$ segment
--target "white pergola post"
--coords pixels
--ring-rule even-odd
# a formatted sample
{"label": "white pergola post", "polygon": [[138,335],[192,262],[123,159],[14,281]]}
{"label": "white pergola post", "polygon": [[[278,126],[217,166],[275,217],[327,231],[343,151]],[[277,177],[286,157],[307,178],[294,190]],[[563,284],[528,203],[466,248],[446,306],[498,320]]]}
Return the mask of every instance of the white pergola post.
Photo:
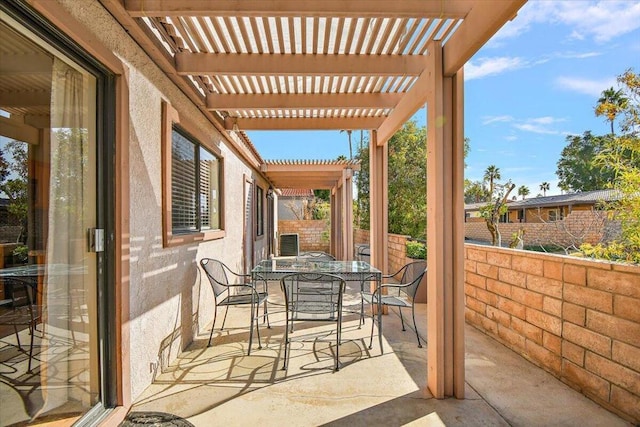
{"label": "white pergola post", "polygon": [[464,399],[464,282],[463,259],[464,242],[463,223],[464,219],[463,198],[464,139],[463,134],[463,79],[462,70],[450,77],[444,77],[442,43],[430,42],[428,69],[430,76],[428,80],[427,117],[427,229],[428,271],[427,275],[428,293],[428,375],[427,382],[429,390],[436,398],[455,397]]}

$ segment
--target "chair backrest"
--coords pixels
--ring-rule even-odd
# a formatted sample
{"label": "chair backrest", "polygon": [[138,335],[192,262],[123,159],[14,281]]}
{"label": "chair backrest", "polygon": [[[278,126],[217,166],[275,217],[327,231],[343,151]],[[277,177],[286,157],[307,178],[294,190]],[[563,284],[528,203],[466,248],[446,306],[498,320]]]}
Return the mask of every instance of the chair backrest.
{"label": "chair backrest", "polygon": [[212,287],[214,293],[216,297],[228,289],[229,281],[227,274],[228,267],[225,264],[218,260],[209,258],[203,258],[200,262],[202,268],[206,274]]}
{"label": "chair backrest", "polygon": [[295,315],[297,320],[336,320],[341,312],[343,296],[346,286],[344,280],[339,276],[323,273],[301,272],[287,275],[281,279],[281,287],[285,296],[286,310]]}
{"label": "chair backrest", "polygon": [[306,258],[315,261],[335,261],[335,257],[327,253],[319,251],[310,251],[306,252],[303,252],[299,254],[299,258]]}
{"label": "chair backrest", "polygon": [[2,279],[6,297],[11,301],[9,306],[24,319],[20,322],[17,317],[12,319],[14,324],[28,324],[36,319],[38,311],[35,308],[36,302],[34,286],[31,284],[19,279],[13,278],[4,278]]}
{"label": "chair backrest", "polygon": [[409,285],[403,291],[414,299],[418,288],[427,269],[427,265],[425,261],[416,261],[407,264],[403,267],[403,271],[401,281],[402,284]]}

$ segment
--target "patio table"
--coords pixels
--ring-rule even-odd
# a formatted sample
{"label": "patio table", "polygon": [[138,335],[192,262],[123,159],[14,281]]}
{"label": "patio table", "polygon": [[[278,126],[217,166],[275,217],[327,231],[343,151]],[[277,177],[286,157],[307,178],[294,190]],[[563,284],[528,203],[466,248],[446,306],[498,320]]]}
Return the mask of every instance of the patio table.
{"label": "patio table", "polygon": [[[285,258],[264,260],[257,264],[255,268],[251,271],[252,281],[280,281],[285,275],[302,272],[325,273],[339,276],[346,282],[356,282],[360,283],[360,291],[362,291],[366,281],[375,281],[380,285],[382,278],[382,272],[368,263],[363,261],[317,261],[307,258]],[[382,349],[382,329],[379,325],[378,335],[379,335],[380,348]],[[381,322],[380,315],[382,307],[378,307],[379,322]],[[362,299],[360,313],[362,321],[363,315]]]}

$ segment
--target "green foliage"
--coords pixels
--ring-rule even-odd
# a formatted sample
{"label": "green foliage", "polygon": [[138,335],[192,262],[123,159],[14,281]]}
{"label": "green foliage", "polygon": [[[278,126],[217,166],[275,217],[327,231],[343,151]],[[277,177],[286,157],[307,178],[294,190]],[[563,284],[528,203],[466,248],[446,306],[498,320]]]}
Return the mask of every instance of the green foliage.
{"label": "green foliage", "polygon": [[330,190],[324,189],[322,190],[313,190],[315,198],[318,199],[322,201],[329,202],[330,200]]}
{"label": "green foliage", "polygon": [[490,195],[488,190],[484,184],[479,181],[475,181],[465,180],[464,189],[464,199],[465,203],[477,203],[484,202],[490,199]]}
{"label": "green foliage", "polygon": [[630,252],[624,244],[625,243],[617,242],[613,242],[607,245],[602,244],[592,245],[587,243],[580,246],[580,250],[583,255],[587,257],[612,261],[632,263],[640,264],[640,251]]}
{"label": "green foliage", "polygon": [[354,217],[357,227],[364,230],[369,230],[370,226],[370,209],[369,186],[369,146],[368,141],[363,138],[361,133],[361,139],[357,152],[356,159],[360,161],[360,171],[357,172],[356,186],[357,190],[357,198],[358,208]]}
{"label": "green foliage", "polygon": [[426,235],[426,128],[418,127],[415,121],[409,121],[388,141],[389,159],[388,163],[389,225],[389,233],[409,235],[415,237],[422,237]]}
{"label": "green foliage", "polygon": [[331,203],[317,199],[315,203],[313,208],[312,219],[316,220],[329,219],[330,217],[330,204]]}
{"label": "green foliage", "polygon": [[418,241],[406,241],[406,253],[407,257],[414,259],[426,259],[426,244]]}
{"label": "green foliage", "polygon": [[518,188],[518,195],[523,197],[521,198],[524,200],[526,196],[530,194],[530,190],[527,186],[523,185]]}
{"label": "green foliage", "polygon": [[640,77],[631,70],[627,70],[624,74],[618,77],[618,82],[623,85],[622,89],[625,100],[617,114],[623,114],[623,119],[621,127],[622,135],[617,136],[612,133],[606,137],[604,149],[596,157],[597,163],[613,171],[615,177],[611,186],[619,192],[620,198],[613,206],[616,211],[616,218],[621,221],[622,234],[619,240],[607,245],[582,245],[580,249],[587,256],[613,260],[640,263],[640,115]]}
{"label": "green foliage", "polygon": [[556,174],[559,179],[558,187],[565,191],[574,191],[578,192],[585,191],[600,190],[606,187],[614,178],[614,172],[609,165],[600,163],[594,162],[594,158],[601,153],[606,147],[606,137],[592,135],[591,131],[586,131],[582,136],[578,135],[571,135],[566,138],[568,145],[562,150],[560,159],[557,163],[557,169]]}
{"label": "green foliage", "polygon": [[15,262],[16,261],[20,264],[26,264],[28,261],[28,254],[29,250],[28,246],[22,245],[20,245],[13,250],[12,254],[14,258]]}

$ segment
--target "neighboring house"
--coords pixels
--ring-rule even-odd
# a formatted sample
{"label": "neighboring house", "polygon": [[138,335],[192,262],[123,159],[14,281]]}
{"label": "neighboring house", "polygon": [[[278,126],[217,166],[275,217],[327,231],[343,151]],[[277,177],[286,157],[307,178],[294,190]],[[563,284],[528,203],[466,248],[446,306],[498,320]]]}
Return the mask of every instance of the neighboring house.
{"label": "neighboring house", "polygon": [[278,207],[277,211],[279,220],[293,220],[304,219],[304,213],[306,206],[314,200],[314,193],[312,189],[292,189],[287,188],[281,189],[281,193],[278,199]]}
{"label": "neighboring house", "polygon": [[[502,216],[500,222],[507,223],[529,223],[552,222],[564,219],[573,211],[586,211],[599,210],[602,203],[618,200],[617,190],[597,190],[591,191],[533,198],[521,200],[512,200],[507,202],[508,208],[508,213]],[[488,203],[465,204],[465,222],[471,222],[483,221],[479,210]]]}
{"label": "neighboring house", "polygon": [[[515,233],[524,232],[524,240],[526,245],[545,245],[552,244],[563,247],[576,247],[583,243],[594,243],[613,240],[620,232],[618,221],[611,221],[611,216],[601,209],[602,203],[614,201],[618,198],[615,190],[598,190],[593,191],[508,201],[508,210],[500,219],[499,229],[503,243],[509,244]],[[465,238],[473,240],[490,242],[491,238],[484,220],[480,214],[480,210],[486,203],[465,204]]]}

